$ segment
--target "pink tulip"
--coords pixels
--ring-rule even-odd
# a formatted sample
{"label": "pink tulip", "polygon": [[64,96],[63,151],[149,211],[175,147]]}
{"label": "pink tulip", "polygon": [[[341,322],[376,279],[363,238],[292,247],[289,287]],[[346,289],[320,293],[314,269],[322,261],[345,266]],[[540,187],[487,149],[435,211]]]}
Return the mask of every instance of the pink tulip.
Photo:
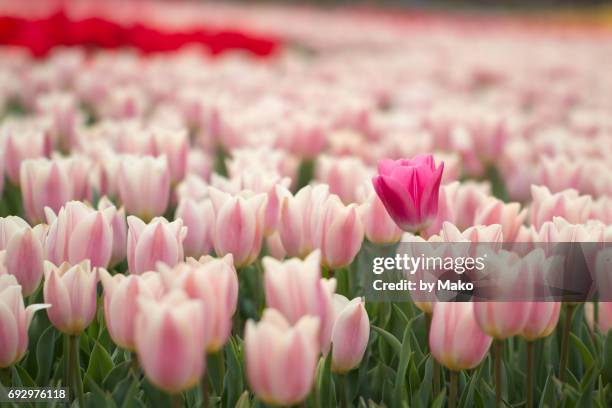
{"label": "pink tulip", "polygon": [[72,335],[77,335],[90,325],[95,316],[97,295],[96,290],[98,278],[98,269],[92,269],[89,261],[84,261],[73,266],[67,263],[63,263],[58,267],[47,261],[45,265],[44,300],[52,306],[47,312],[50,321],[61,332]]}
{"label": "pink tulip", "polygon": [[338,269],[349,265],[360,250],[364,237],[364,228],[357,212],[358,208],[355,204],[345,206],[337,196],[333,195],[325,203],[317,221],[316,234],[313,238],[313,245],[321,250],[321,260],[323,265],[331,269]]}
{"label": "pink tulip", "polygon": [[600,332],[605,335],[609,333],[610,330],[612,330],[612,302],[599,302],[598,307],[598,315],[596,327],[595,326],[595,313],[594,304],[591,302],[585,304],[585,316],[588,325],[591,330],[599,329]]}
{"label": "pink tulip", "polygon": [[457,215],[457,196],[461,184],[458,182],[453,182],[446,185],[442,185],[439,192],[438,211],[436,217],[432,222],[425,230],[421,231],[421,235],[425,237],[430,237],[439,234],[444,222],[454,222],[459,218]]}
{"label": "pink tulip", "polygon": [[465,242],[467,241],[475,243],[503,243],[503,237],[501,225],[495,224],[487,226],[479,225],[470,227],[462,232],[453,224],[445,221],[442,226],[442,230],[440,236],[445,242]]}
{"label": "pink tulip", "polygon": [[147,271],[155,270],[158,262],[162,262],[171,267],[184,260],[183,241],[187,232],[187,228],[183,226],[182,220],[179,219],[169,223],[165,218],[154,218],[149,224],[145,224],[142,220],[134,216],[129,216],[127,219],[128,224],[127,253],[129,271],[133,274],[141,274]]}
{"label": "pink tulip", "polygon": [[112,267],[120,263],[126,258],[127,252],[126,248],[127,246],[127,225],[125,211],[123,207],[117,209],[111,201],[104,195],[98,202],[98,210],[105,211],[109,208],[116,208],[114,215],[111,220],[111,224],[113,233],[111,258],[108,265]]}
{"label": "pink tulip", "polygon": [[474,302],[474,316],[482,331],[493,338],[502,340],[513,336],[521,332],[529,316],[530,306],[529,302],[510,301],[502,299],[521,296],[530,297],[536,283],[534,277],[536,271],[534,269],[540,268],[545,262],[545,256],[543,250],[538,250],[531,253],[522,259],[514,253],[503,251],[496,253],[487,253],[486,268],[487,272],[491,274],[494,281],[495,288],[487,293],[494,298],[490,301]]}
{"label": "pink tulip", "polygon": [[0,368],[7,368],[19,362],[26,352],[28,348],[28,329],[35,311],[50,307],[44,304],[35,304],[25,307],[21,292],[21,288],[14,277],[10,275],[0,275]]}
{"label": "pink tulip", "polygon": [[359,158],[355,157],[333,157],[322,155],[317,160],[317,172],[316,179],[321,182],[329,185],[330,192],[339,196],[344,204],[348,204],[357,202],[357,187],[360,186],[362,180],[367,179],[371,172]]}
{"label": "pink tulip", "polygon": [[310,316],[305,316],[300,319],[292,326],[280,313],[273,309],[266,309],[261,320],[257,323],[251,320],[247,321],[245,332],[244,348],[247,378],[252,389],[258,398],[268,404],[284,406],[291,406],[304,400],[310,392],[313,386],[319,354],[319,345],[317,340],[318,326],[318,318]]}
{"label": "pink tulip", "polygon": [[454,219],[450,221],[456,224],[459,228],[463,230],[478,224],[474,223],[477,210],[484,205],[484,202],[487,201],[490,196],[490,185],[487,183],[477,183],[469,181],[458,184],[458,188],[454,196],[453,208],[454,214]]}
{"label": "pink tulip", "polygon": [[256,259],[261,249],[263,240],[265,209],[267,199],[264,194],[250,195],[248,191],[234,196],[223,192],[211,186],[209,192],[215,212],[216,217],[213,234],[213,240],[215,251],[220,257],[229,253],[233,255],[235,264],[237,268],[249,265]]}
{"label": "pink tulip", "polygon": [[186,294],[179,290],[175,290],[170,292],[160,300],[143,297],[139,298],[141,312],[136,316],[136,323],[135,336],[138,359],[147,378],[156,386],[169,393],[179,393],[196,385],[205,370],[205,318],[201,300],[189,299]]}
{"label": "pink tulip", "polygon": [[532,186],[531,189],[533,200],[530,210],[531,214],[531,225],[538,229],[547,221],[552,221],[554,217],[562,217],[571,223],[583,223],[588,219],[590,212],[591,200],[591,196],[580,196],[576,190],[566,190],[552,194],[547,187],[539,186]]}
{"label": "pink tulip", "polygon": [[285,258],[287,254],[286,250],[283,246],[279,233],[275,231],[275,233],[266,238],[266,246],[268,250],[269,255],[274,258],[281,260]]}
{"label": "pink tulip", "polygon": [[321,278],[320,251],[315,251],[304,260],[293,258],[282,262],[266,256],[262,261],[264,269],[264,283],[266,298],[266,306],[278,310],[287,320],[291,324],[295,324],[302,316],[311,315],[319,317],[320,326],[319,341],[324,353],[328,352],[334,321],[332,295],[335,289],[335,280],[328,281]]}
{"label": "pink tulip", "polygon": [[81,155],[76,155],[72,155],[67,157],[53,156],[63,168],[68,177],[69,182],[71,186],[71,192],[70,196],[72,200],[87,201],[91,201],[93,193],[92,186],[92,173],[94,166],[90,159]]}
{"label": "pink tulip", "polygon": [[163,294],[163,287],[160,275],[156,272],[147,272],[141,275],[128,275],[118,274],[111,276],[106,270],[100,269],[100,276],[104,289],[104,313],[107,328],[114,343],[127,350],[134,351],[136,346],[135,341],[135,324],[137,316],[140,312],[140,306],[139,299],[143,298],[152,299],[160,299]]}
{"label": "pink tulip", "polygon": [[185,199],[189,198],[198,201],[208,198],[208,185],[206,181],[198,176],[193,174],[188,174],[182,182],[178,184],[175,190],[178,200]]}
{"label": "pink tulip", "polygon": [[28,159],[42,158],[50,155],[52,149],[50,140],[47,133],[40,129],[29,128],[25,129],[20,129],[17,127],[13,129],[9,128],[5,139],[4,150],[5,170],[9,180],[16,185],[21,183],[20,171],[22,162]]}
{"label": "pink tulip", "polygon": [[0,197],[3,196],[4,183],[5,175],[4,177],[5,171],[5,164],[4,151],[1,147],[0,150]]}
{"label": "pink tulip", "polygon": [[356,298],[351,301],[341,295],[335,294],[333,299],[335,320],[332,331],[332,371],[339,373],[343,373],[349,371],[358,366],[362,359],[367,346],[370,332],[370,325],[369,318],[365,309],[362,299]]}
{"label": "pink tulip", "polygon": [[113,235],[112,220],[117,210],[113,207],[109,207],[104,210],[97,211],[78,201],[70,201],[55,214],[50,208],[46,210],[47,221],[50,226],[45,243],[47,259],[58,266],[65,261],[73,265],[85,260],[89,260],[93,267],[107,267],[111,257],[113,246]]}
{"label": "pink tulip", "polygon": [[378,175],[372,179],[376,191],[388,212],[399,227],[405,231],[416,231],[426,228],[435,217],[437,213],[439,188],[444,166],[442,162],[437,168],[432,155],[420,155],[410,160],[384,160],[378,163]]}
{"label": "pink tulip", "polygon": [[198,201],[188,198],[180,199],[175,215],[175,219],[182,219],[187,229],[187,234],[183,244],[186,256],[198,257],[210,253],[213,245],[212,238],[215,220],[215,216],[212,202],[208,199]]}
{"label": "pink tulip", "polygon": [[359,215],[364,228],[365,235],[368,240],[376,244],[388,244],[397,242],[401,239],[402,231],[397,226],[386,210],[380,199],[373,191],[359,208]]}
{"label": "pink tulip", "polygon": [[19,217],[11,216],[6,218],[0,218],[0,250],[6,250],[4,265],[8,273],[14,275],[22,289],[24,296],[30,296],[38,287],[43,275],[43,238],[46,232],[46,227],[41,224],[31,229],[28,224]]}
{"label": "pink tulip", "polygon": [[48,207],[55,212],[59,211],[64,204],[72,198],[72,188],[69,176],[57,160],[39,159],[29,159],[22,162],[20,173],[20,184],[22,191],[23,204],[26,215],[30,222],[35,223],[41,222],[45,217],[44,208]]}
{"label": "pink tulip", "polygon": [[528,341],[532,341],[549,336],[555,328],[558,322],[561,304],[560,302],[531,302],[530,305],[528,317],[520,334],[524,338]]}
{"label": "pink tulip", "polygon": [[167,159],[171,179],[173,183],[178,183],[185,177],[188,163],[189,141],[187,133],[185,129],[166,129],[159,127],[152,127],[155,155],[160,156],[164,155]]}
{"label": "pink tulip", "polygon": [[168,205],[170,190],[170,175],[166,158],[162,156],[155,158],[148,156],[139,157],[127,156],[122,159],[119,166],[117,177],[119,197],[127,213],[137,216],[147,221],[154,217],[163,215]]}
{"label": "pink tulip", "polygon": [[562,156],[550,158],[544,155],[539,162],[538,176],[536,184],[545,186],[553,193],[562,191],[566,189],[578,189],[583,170],[583,166],[578,162],[573,161],[566,157]]}
{"label": "pink tulip", "polygon": [[488,225],[497,224],[501,225],[504,242],[513,242],[517,236],[519,230],[527,216],[527,209],[521,210],[519,203],[505,203],[497,198],[489,197],[478,207],[475,214],[474,221],[474,225]]}
{"label": "pink tulip", "polygon": [[303,258],[313,250],[312,233],[316,218],[315,214],[321,211],[321,206],[329,197],[329,190],[327,185],[319,185],[315,187],[307,186],[299,190],[293,197],[286,188],[278,186],[277,193],[280,198],[280,214],[278,228],[279,235],[282,245],[287,252],[287,256]]}
{"label": "pink tulip", "polygon": [[457,371],[474,368],[483,360],[492,342],[492,338],[483,333],[475,320],[473,310],[474,306],[473,302],[437,302],[435,305],[429,335],[429,346],[432,354],[438,362],[451,370]]}
{"label": "pink tulip", "polygon": [[232,327],[232,317],[236,311],[238,299],[238,278],[233,263],[232,255],[228,254],[223,259],[216,259],[209,256],[204,256],[197,261],[191,257],[187,265],[179,265],[173,270],[169,268],[163,271],[172,288],[181,288],[190,298],[201,299],[205,310],[206,322],[206,349],[209,354],[219,351],[228,340]]}

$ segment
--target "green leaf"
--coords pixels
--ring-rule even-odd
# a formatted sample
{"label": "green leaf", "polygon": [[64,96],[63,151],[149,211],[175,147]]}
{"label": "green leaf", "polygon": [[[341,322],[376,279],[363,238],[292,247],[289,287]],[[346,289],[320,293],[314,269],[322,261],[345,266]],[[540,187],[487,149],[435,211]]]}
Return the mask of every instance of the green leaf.
{"label": "green leaf", "polygon": [[468,407],[472,405],[474,398],[474,392],[475,394],[477,384],[479,384],[481,376],[481,366],[475,370],[470,378],[466,387],[462,393],[458,406],[461,407]]}
{"label": "green leaf", "polygon": [[97,384],[102,384],[107,375],[114,368],[114,364],[108,352],[97,342],[96,342],[91,353],[86,374],[91,380]]}
{"label": "green leaf", "polygon": [[142,385],[146,398],[147,407],[158,408],[165,408],[174,406],[174,402],[172,396],[162,391],[156,387],[146,380],[144,380]]}
{"label": "green leaf", "polygon": [[213,354],[207,355],[207,374],[211,384],[212,384],[215,395],[220,396],[223,391],[224,380],[225,374],[225,360],[224,356],[225,352],[222,348],[221,350]]}
{"label": "green leaf", "polygon": [[84,380],[85,385],[90,392],[85,394],[85,406],[88,408],[116,408],[117,406],[109,394],[102,389],[86,374]]}
{"label": "green leaf", "polygon": [[131,361],[125,361],[112,368],[108,373],[101,384],[102,384],[104,390],[110,391],[114,391],[120,381],[127,377],[129,374]]}
{"label": "green leaf", "polygon": [[245,389],[243,375],[243,369],[241,361],[242,360],[240,343],[236,338],[232,337],[225,348],[227,367],[227,372],[224,379],[224,391],[225,407],[234,407],[236,403]]}
{"label": "green leaf", "polygon": [[588,349],[584,343],[574,333],[570,332],[570,338],[573,343],[574,347],[578,350],[587,369],[592,366],[594,361],[593,357]]}
{"label": "green leaf", "polygon": [[321,358],[319,362],[317,372],[316,387],[317,391],[316,394],[319,399],[319,402],[318,406],[323,407],[329,407],[334,406],[336,401],[334,385],[332,378],[331,371],[332,351],[330,351],[325,359]]}
{"label": "green leaf", "polygon": [[603,352],[603,359],[602,374],[604,378],[608,384],[612,384],[612,331],[609,331],[606,337]]}
{"label": "green leaf", "polygon": [[131,374],[127,377],[122,379],[112,393],[112,397],[116,404],[122,408],[131,408],[135,406],[136,395],[139,391],[139,381]]}
{"label": "green leaf", "polygon": [[394,390],[393,392],[395,401],[402,401],[406,400],[406,387],[405,380],[408,367],[412,354],[410,344],[410,334],[411,326],[408,324],[405,329],[401,346],[400,358],[395,380]]}
{"label": "green leaf", "polygon": [[372,326],[372,330],[381,336],[392,348],[395,354],[400,355],[401,353],[402,346],[398,339],[392,334],[381,328],[376,326]]}
{"label": "green leaf", "polygon": [[555,407],[556,405],[555,397],[555,393],[554,386],[555,388],[554,379],[551,371],[548,375],[538,406],[543,407]]}
{"label": "green leaf", "polygon": [[236,404],[235,408],[249,408],[251,407],[249,393],[248,391],[244,391],[238,400]]}
{"label": "green leaf", "polygon": [[445,403],[446,397],[445,389],[443,389],[438,395],[433,402],[431,406],[431,408],[443,408]]}
{"label": "green leaf", "polygon": [[18,365],[15,365],[14,368],[16,371],[18,375],[23,386],[30,387],[36,387],[37,384],[35,382],[24,368]]}
{"label": "green leaf", "polygon": [[38,368],[36,378],[36,384],[41,385],[47,385],[54,359],[55,341],[55,335],[56,331],[53,326],[49,326],[42,334],[38,340],[36,347],[36,359]]}

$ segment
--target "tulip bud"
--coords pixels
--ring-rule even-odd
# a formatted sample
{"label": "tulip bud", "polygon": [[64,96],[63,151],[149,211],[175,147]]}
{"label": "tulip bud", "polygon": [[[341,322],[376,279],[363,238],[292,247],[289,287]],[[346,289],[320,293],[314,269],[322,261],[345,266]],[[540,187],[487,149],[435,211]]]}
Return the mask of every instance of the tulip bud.
{"label": "tulip bud", "polygon": [[139,298],[141,313],[137,314],[135,336],[138,359],[147,378],[156,386],[169,393],[178,393],[188,389],[197,384],[205,369],[204,359],[205,341],[205,318],[202,305],[200,300],[189,299],[182,291],[176,290],[170,292],[160,300],[145,298]]}
{"label": "tulip bud", "polygon": [[58,161],[45,159],[30,159],[22,162],[20,173],[20,182],[25,213],[30,222],[35,223],[41,222],[45,217],[44,208],[49,207],[56,213],[65,203],[71,199],[72,193],[72,187],[68,175],[63,167]]}
{"label": "tulip bud", "polygon": [[483,333],[475,320],[473,312],[474,302],[435,302],[434,310],[429,335],[429,346],[432,354],[438,362],[451,370],[457,371],[475,368],[484,358],[492,342],[492,338]]}
{"label": "tulip bud", "polygon": [[66,334],[75,335],[79,334],[91,323],[95,316],[97,295],[96,290],[98,277],[97,270],[91,268],[90,262],[86,260],[71,267],[68,263],[63,263],[58,267],[49,262],[45,262],[45,279],[43,292],[45,301],[52,306],[47,312],[50,321],[56,328]]}
{"label": "tulip bud", "polygon": [[259,399],[268,404],[284,406],[291,406],[304,400],[312,389],[319,353],[319,347],[317,336],[319,330],[317,317],[304,316],[291,326],[279,312],[273,309],[267,309],[258,323],[248,319],[246,324],[244,346],[247,378],[252,389]]}
{"label": "tulip bud", "polygon": [[333,298],[335,321],[332,331],[332,372],[343,373],[349,371],[358,366],[362,359],[368,343],[370,328],[369,318],[365,309],[362,299],[356,298],[350,301],[342,295],[334,294]]}
{"label": "tulip bud", "polygon": [[197,261],[191,257],[187,266],[164,270],[164,275],[170,282],[171,287],[182,289],[190,298],[202,300],[206,317],[206,334],[207,342],[206,349],[209,354],[219,351],[227,341],[232,329],[232,317],[236,310],[238,299],[238,278],[233,263],[232,255],[228,254],[223,259],[216,259],[209,256],[204,256]]}
{"label": "tulip bud", "polygon": [[237,268],[249,265],[256,259],[261,249],[263,240],[265,207],[268,198],[263,194],[251,195],[246,191],[241,195],[233,196],[210,186],[209,191],[216,217],[213,235],[214,248],[217,255],[221,256],[231,253]]}
{"label": "tulip bud", "polygon": [[196,201],[190,198],[180,199],[175,215],[175,219],[182,219],[187,229],[187,234],[183,244],[186,256],[197,257],[210,253],[213,245],[212,238],[215,220],[214,210],[211,201],[207,199],[206,200]]}
{"label": "tulip bud", "polygon": [[128,225],[127,252],[129,272],[133,274],[141,274],[147,271],[155,270],[158,262],[162,262],[169,266],[173,266],[182,261],[184,257],[183,244],[182,244],[187,232],[187,228],[183,226],[182,220],[179,219],[169,223],[165,218],[154,218],[148,225],[134,215],[127,218]]}
{"label": "tulip bud", "polygon": [[262,261],[264,269],[264,283],[267,306],[277,310],[286,318],[289,323],[294,324],[303,316],[310,315],[319,317],[320,326],[319,341],[324,354],[328,351],[334,321],[332,295],[335,289],[335,280],[327,281],[321,278],[320,257],[320,250],[310,254],[304,261],[294,258],[282,262],[266,256]]}
{"label": "tulip bud", "polygon": [[555,328],[558,322],[561,304],[560,302],[531,302],[529,308],[528,316],[520,335],[528,341],[532,341],[549,336]]}
{"label": "tulip bud", "polygon": [[136,215],[146,221],[154,217],[163,215],[168,205],[170,192],[170,175],[166,158],[162,156],[155,158],[148,156],[137,157],[127,156],[120,161],[118,172],[118,189],[120,200],[128,214]]}
{"label": "tulip bud", "polygon": [[46,208],[47,221],[50,226],[45,243],[45,247],[48,260],[57,265],[67,262],[73,265],[88,259],[93,267],[107,267],[111,257],[113,245],[113,229],[111,223],[116,211],[115,207],[109,207],[104,210],[95,210],[80,201],[70,201],[60,209],[57,215],[50,209]]}
{"label": "tulip bud", "polygon": [[49,305],[43,304],[36,304],[25,307],[21,292],[21,288],[14,277],[10,275],[0,275],[0,368],[7,368],[19,362],[26,352],[28,347],[28,329],[32,320],[33,315],[36,311],[49,307]]}
{"label": "tulip bud", "polygon": [[610,330],[612,330],[612,302],[599,302],[597,306],[598,306],[598,312],[597,321],[595,325],[595,309],[593,303],[585,303],[585,316],[587,323],[589,327],[592,331],[597,327],[601,333],[605,335],[609,333]]}
{"label": "tulip bud", "polygon": [[436,216],[438,208],[438,195],[444,164],[442,163],[436,168],[433,156],[429,155],[420,155],[410,160],[404,159],[395,161],[391,160],[383,160],[379,162],[378,169],[379,174],[372,179],[375,190],[390,215],[399,227],[405,231],[418,231],[426,228]]}
{"label": "tulip bud", "polygon": [[402,231],[397,226],[386,210],[381,200],[375,193],[371,193],[366,202],[359,207],[359,213],[361,221],[364,227],[365,235],[370,242],[383,245],[397,242],[401,239]]}
{"label": "tulip bud", "polygon": [[127,225],[125,211],[123,207],[122,207],[117,210],[113,203],[104,195],[98,202],[98,209],[103,211],[113,207],[115,210],[114,215],[111,220],[112,233],[113,231],[111,258],[109,262],[109,267],[113,267],[121,262],[126,258],[127,252],[126,248],[127,246]]}
{"label": "tulip bud", "polygon": [[357,208],[355,204],[347,206],[341,203],[338,197],[334,195],[325,203],[323,212],[320,215],[317,231],[321,231],[321,235],[317,234],[313,241],[314,246],[321,249],[322,261],[322,265],[332,269],[336,269],[344,267],[351,263],[359,251],[364,237],[364,228],[357,213]]}
{"label": "tulip bud", "polygon": [[118,274],[111,276],[106,270],[100,269],[100,276],[104,289],[104,313],[107,328],[112,339],[118,346],[131,351],[135,351],[135,324],[137,316],[140,311],[139,298],[160,299],[163,293],[163,285],[159,274],[155,272],[146,272],[141,275],[128,275]]}
{"label": "tulip bud", "polygon": [[4,218],[0,218],[0,250],[6,250],[4,265],[8,273],[14,275],[22,289],[24,296],[30,296],[38,287],[43,275],[43,263],[44,259],[43,250],[43,238],[46,232],[46,226],[41,225],[31,228],[25,221],[18,217],[12,216]]}

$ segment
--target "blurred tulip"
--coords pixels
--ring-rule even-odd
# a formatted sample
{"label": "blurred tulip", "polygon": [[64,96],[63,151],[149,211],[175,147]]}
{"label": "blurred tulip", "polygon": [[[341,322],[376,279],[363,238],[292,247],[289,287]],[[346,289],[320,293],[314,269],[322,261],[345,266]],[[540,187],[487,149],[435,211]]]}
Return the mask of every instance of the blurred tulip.
{"label": "blurred tulip", "polygon": [[104,313],[106,326],[114,343],[127,350],[134,351],[136,346],[135,341],[135,324],[137,316],[140,312],[140,304],[139,299],[145,298],[157,300],[161,298],[163,293],[163,287],[160,275],[156,272],[147,272],[141,275],[130,275],[116,274],[111,276],[106,270],[100,269],[100,276],[104,291]]}
{"label": "blurred tulip", "polygon": [[50,226],[45,243],[46,258],[54,264],[59,265],[65,261],[73,265],[88,259],[93,267],[107,267],[111,258],[113,246],[113,235],[112,220],[116,211],[115,207],[108,207],[103,210],[95,210],[80,201],[70,201],[58,211],[57,216],[50,208],[46,209],[47,222]]}
{"label": "blurred tulip", "polygon": [[169,393],[179,393],[196,385],[204,372],[205,366],[205,327],[206,317],[200,300],[189,299],[181,290],[175,290],[170,292],[160,300],[144,297],[139,298],[141,312],[136,317],[136,323],[135,336],[138,359],[148,380],[157,387]]}
{"label": "blurred tulip", "polygon": [[6,368],[11,366],[20,361],[28,349],[28,330],[33,316],[36,311],[50,307],[45,304],[35,304],[25,307],[20,287],[14,277],[10,275],[0,275],[0,368]]}
{"label": "blurred tulip", "polygon": [[69,176],[57,160],[39,159],[28,159],[23,162],[21,166],[20,175],[21,179],[20,183],[22,194],[24,211],[28,219],[32,223],[38,223],[44,220],[45,216],[45,207],[48,207],[55,212],[58,212],[63,205],[71,199],[72,195],[72,188]]}
{"label": "blurred tulip", "polygon": [[332,331],[332,371],[338,373],[343,373],[349,371],[358,366],[362,359],[368,343],[370,331],[370,325],[369,318],[364,306],[362,299],[356,298],[350,301],[342,295],[334,294],[333,296],[334,314],[335,320]]}
{"label": "blurred tulip", "polygon": [[7,126],[7,131],[6,138],[4,142],[4,161],[5,170],[9,180],[16,185],[20,184],[22,179],[20,175],[22,162],[28,159],[42,158],[50,155],[52,149],[51,142],[47,134],[43,130],[35,129],[19,129],[19,127],[13,129]]}
{"label": "blurred tulip", "polygon": [[197,201],[189,198],[181,199],[175,213],[175,219],[182,219],[184,224],[187,228],[187,234],[183,243],[186,256],[198,257],[210,253],[213,245],[212,238],[215,221],[215,216],[212,202],[208,199]]}
{"label": "blurred tulip", "polygon": [[139,157],[127,156],[120,161],[117,178],[119,197],[123,206],[128,214],[135,215],[147,221],[154,217],[163,215],[168,206],[170,190],[170,174],[166,158],[162,156],[155,158],[148,156]]}
{"label": "blurred tulip", "polygon": [[92,173],[94,166],[90,159],[81,155],[71,154],[73,155],[67,157],[53,156],[54,160],[57,160],[59,164],[63,167],[68,178],[71,189],[70,197],[72,200],[87,201],[91,201],[93,196],[92,183],[93,178]]}
{"label": "blurred tulip", "polygon": [[364,227],[365,237],[371,242],[384,245],[397,242],[401,239],[402,232],[389,215],[379,197],[373,192],[367,197],[367,201],[360,205],[359,210],[360,219]]}
{"label": "blurred tulip", "polygon": [[571,223],[583,223],[588,219],[590,212],[591,200],[591,196],[580,196],[576,190],[566,190],[552,194],[547,187],[533,185],[531,189],[533,199],[530,210],[531,216],[531,225],[538,229],[547,221],[552,221],[554,217],[562,217]]}
{"label": "blurred tulip", "polygon": [[127,217],[128,228],[127,247],[128,268],[131,274],[141,274],[147,271],[155,270],[158,262],[161,262],[171,267],[184,260],[183,241],[187,232],[187,228],[183,226],[183,221],[179,219],[169,223],[165,218],[154,218],[149,224],[145,224],[142,220],[134,216]]}
{"label": "blurred tulip", "polygon": [[233,263],[232,255],[228,254],[224,258],[216,259],[209,256],[204,256],[197,261],[191,257],[187,265],[179,266],[173,270],[169,269],[163,271],[172,288],[182,289],[189,297],[202,300],[205,311],[206,321],[206,352],[213,353],[219,351],[226,343],[231,333],[232,325],[232,317],[236,311],[238,300],[238,278]]}
{"label": "blurred tulip", "polygon": [[598,310],[597,323],[595,326],[595,310],[593,302],[589,302],[584,305],[585,318],[589,327],[592,331],[596,328],[603,334],[607,335],[612,328],[612,302],[598,302]]}
{"label": "blurred tulip", "polygon": [[155,156],[165,156],[167,159],[170,176],[173,183],[178,183],[185,177],[187,170],[188,163],[189,141],[186,129],[165,129],[158,126],[151,129],[154,143]]}
{"label": "blurred tulip", "polygon": [[44,259],[43,248],[43,241],[46,230],[46,226],[41,225],[31,228],[24,221],[17,217],[12,216],[5,218],[0,218],[0,250],[6,250],[4,264],[8,273],[12,274],[18,281],[24,296],[28,296],[35,292],[39,285],[43,275],[43,263]]}
{"label": "blurred tulip", "polygon": [[501,225],[504,242],[513,242],[518,234],[520,228],[527,216],[527,209],[521,210],[519,203],[506,203],[496,198],[490,197],[480,205],[476,211],[474,219],[474,225],[488,225],[497,224]]}
{"label": "blurred tulip", "polygon": [[267,307],[279,310],[290,324],[295,324],[302,317],[308,315],[318,316],[320,324],[318,337],[322,350],[326,354],[329,348],[334,320],[334,313],[332,295],[335,290],[335,280],[328,281],[321,278],[320,251],[316,250],[304,260],[293,258],[282,262],[266,256],[262,261],[264,269],[264,283]]}
{"label": "blurred tulip", "polygon": [[332,157],[323,155],[317,158],[316,179],[321,182],[329,185],[330,192],[339,196],[343,203],[348,204],[357,202],[357,187],[361,185],[362,180],[367,179],[371,172],[358,157]]}
{"label": "blurred tulip", "polygon": [[220,257],[229,253],[233,255],[236,268],[244,267],[252,263],[258,257],[263,241],[265,207],[267,199],[264,194],[251,195],[246,191],[242,194],[233,196],[210,186],[209,191],[216,217],[213,234],[213,240],[215,251]]}
{"label": "blurred tulip", "polygon": [[528,341],[532,341],[549,336],[553,331],[557,325],[559,317],[561,304],[560,302],[531,302],[529,308],[529,314],[524,326],[520,334],[524,338]]}
{"label": "blurred tulip", "polygon": [[115,266],[124,260],[127,254],[127,223],[124,207],[117,209],[111,201],[104,195],[98,202],[98,210],[105,211],[109,208],[115,208],[116,210],[111,221],[113,236],[112,242],[113,242],[111,257],[109,263],[109,267]]}
{"label": "blurred tulip", "polygon": [[544,156],[540,159],[536,184],[545,186],[553,193],[559,192],[568,189],[578,189],[583,169],[581,165],[567,157],[561,156],[552,158]]}
{"label": "blurred tulip", "polygon": [[59,331],[71,335],[77,335],[87,328],[95,317],[97,296],[96,290],[98,278],[98,270],[91,268],[90,262],[87,260],[73,266],[67,263],[63,263],[58,267],[47,261],[45,265],[44,301],[52,306],[47,312],[50,321]]}
{"label": "blurred tulip", "polygon": [[436,168],[433,156],[429,155],[420,155],[410,160],[382,160],[378,166],[378,175],[373,178],[374,187],[385,207],[398,226],[405,231],[418,231],[426,228],[435,217],[438,210],[438,195],[444,164],[442,163]]}
{"label": "blurred tulip", "polygon": [[252,389],[258,398],[268,404],[290,406],[298,403],[304,400],[310,392],[313,386],[319,353],[319,345],[317,340],[318,326],[318,318],[310,316],[305,316],[298,320],[293,326],[279,313],[273,309],[266,309],[261,320],[257,323],[251,320],[246,323],[244,346],[247,378]]}
{"label": "blurred tulip", "polygon": [[429,334],[429,346],[432,354],[439,363],[451,370],[457,371],[475,368],[484,358],[492,342],[492,338],[483,333],[475,320],[473,312],[474,304],[470,302],[437,302],[434,307],[433,317]]}

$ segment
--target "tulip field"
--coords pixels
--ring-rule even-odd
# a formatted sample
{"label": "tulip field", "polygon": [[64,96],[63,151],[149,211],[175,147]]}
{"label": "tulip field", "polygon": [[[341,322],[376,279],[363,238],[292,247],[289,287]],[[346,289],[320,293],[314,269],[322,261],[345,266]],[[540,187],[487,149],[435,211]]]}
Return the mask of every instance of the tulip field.
{"label": "tulip field", "polygon": [[[612,29],[611,20],[587,14],[575,19],[553,14],[482,14],[261,4],[137,1],[0,2],[0,407],[301,407],[316,408],[345,407],[612,407]],[[449,279],[454,283],[492,282],[494,272],[502,285],[485,287],[488,298],[464,297],[466,290],[443,285],[429,297],[381,279],[392,269],[401,277]],[[569,277],[561,287],[554,282],[563,263]],[[453,261],[432,271],[425,263],[428,259]],[[580,270],[568,261],[584,260]]]}

